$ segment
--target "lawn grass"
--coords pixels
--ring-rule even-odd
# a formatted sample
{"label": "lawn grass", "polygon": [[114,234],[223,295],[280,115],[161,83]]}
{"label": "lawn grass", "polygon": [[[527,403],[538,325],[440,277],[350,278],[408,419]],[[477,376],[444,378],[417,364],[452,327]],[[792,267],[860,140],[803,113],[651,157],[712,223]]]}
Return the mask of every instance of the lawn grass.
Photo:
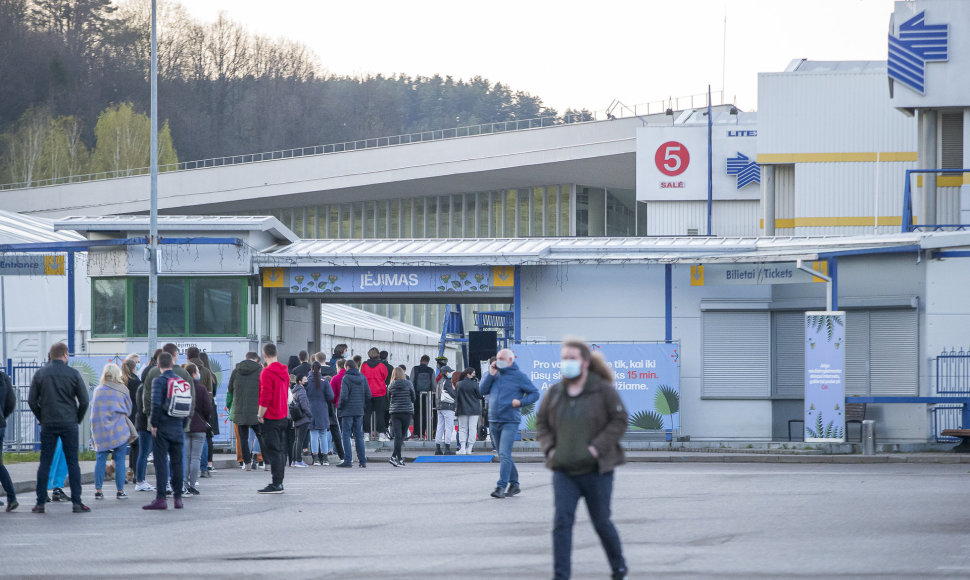
{"label": "lawn grass", "polygon": [[[3,460],[4,464],[39,462],[40,456],[39,450],[34,452],[4,453],[3,456]],[[91,450],[80,451],[79,458],[80,461],[95,461],[95,452]]]}

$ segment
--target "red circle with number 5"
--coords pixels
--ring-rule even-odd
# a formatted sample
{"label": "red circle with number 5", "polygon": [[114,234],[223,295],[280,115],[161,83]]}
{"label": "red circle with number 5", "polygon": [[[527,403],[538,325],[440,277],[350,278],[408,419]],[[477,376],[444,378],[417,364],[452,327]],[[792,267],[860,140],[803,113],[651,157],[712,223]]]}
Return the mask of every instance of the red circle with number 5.
{"label": "red circle with number 5", "polygon": [[669,141],[662,144],[657,150],[655,154],[655,162],[659,171],[665,175],[670,176],[675,176],[679,175],[685,171],[689,164],[690,158],[688,150],[682,143],[674,141]]}

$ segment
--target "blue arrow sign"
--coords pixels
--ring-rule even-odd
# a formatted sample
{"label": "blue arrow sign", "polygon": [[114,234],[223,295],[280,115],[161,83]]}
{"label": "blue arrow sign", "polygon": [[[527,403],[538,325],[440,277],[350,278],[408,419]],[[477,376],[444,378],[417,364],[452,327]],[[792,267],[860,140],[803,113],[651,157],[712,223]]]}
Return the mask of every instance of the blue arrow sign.
{"label": "blue arrow sign", "polygon": [[927,62],[942,62],[948,60],[948,24],[929,25],[925,24],[925,10],[900,25],[898,36],[889,35],[888,58],[888,76],[892,79],[900,82],[921,94],[925,94],[925,66]]}
{"label": "blue arrow sign", "polygon": [[733,158],[728,158],[726,164],[726,171],[728,175],[737,175],[737,188],[739,190],[750,183],[760,183],[760,165],[742,153],[738,152],[738,156]]}

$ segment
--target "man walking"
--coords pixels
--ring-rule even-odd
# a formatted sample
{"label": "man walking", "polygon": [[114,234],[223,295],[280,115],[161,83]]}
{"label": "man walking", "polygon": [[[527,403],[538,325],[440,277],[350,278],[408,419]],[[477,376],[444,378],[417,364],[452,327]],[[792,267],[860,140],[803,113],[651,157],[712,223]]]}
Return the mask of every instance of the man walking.
{"label": "man walking", "polygon": [[16,398],[11,380],[4,372],[0,371],[0,408],[0,443],[0,483],[7,497],[7,501],[6,512],[11,512],[19,507],[14,486],[7,470],[3,463],[2,450],[7,418],[13,413],[16,405]]}
{"label": "man walking", "polygon": [[257,461],[255,456],[250,449],[249,442],[251,429],[257,431],[257,439],[259,438],[258,427],[258,415],[260,384],[260,374],[263,368],[259,361],[259,355],[255,352],[247,352],[244,360],[237,364],[230,377],[227,392],[227,405],[232,409],[232,419],[237,429],[237,442],[239,446],[244,469],[248,471],[256,471]]}
{"label": "man walking", "polygon": [[266,343],[263,347],[263,356],[266,366],[261,372],[259,382],[259,395],[257,417],[260,425],[261,443],[264,459],[271,466],[272,482],[257,492],[261,494],[282,494],[285,469],[287,418],[288,408],[289,378],[290,374],[286,366],[278,361],[278,353],[276,345],[272,343]]}
{"label": "man walking", "polygon": [[509,496],[514,496],[521,492],[517,470],[511,456],[514,440],[521,421],[521,406],[537,402],[539,395],[538,391],[526,374],[518,369],[512,349],[502,349],[498,354],[480,385],[481,395],[489,397],[489,424],[494,444],[499,449],[500,465],[500,474],[496,487],[490,496],[500,499]]}
{"label": "man walking", "polygon": [[[150,422],[153,439],[153,462],[156,478],[156,499],[142,508],[146,510],[167,510],[166,489],[167,482],[171,481],[174,497],[174,509],[183,509],[182,496],[184,477],[184,468],[183,457],[186,425],[194,412],[194,407],[186,417],[172,416],[169,412],[170,399],[174,394],[169,388],[170,381],[177,381],[188,385],[188,392],[193,391],[191,377],[187,382],[173,371],[174,361],[170,352],[163,352],[158,356],[157,363],[158,375],[151,381],[151,411]],[[172,469],[169,477],[169,465]]]}
{"label": "man walking", "polygon": [[81,502],[82,489],[80,469],[78,461],[79,437],[78,426],[83,420],[89,404],[88,390],[79,372],[68,365],[69,355],[67,345],[57,342],[50,349],[48,363],[34,374],[29,391],[28,405],[41,426],[41,448],[36,487],[37,501],[32,513],[45,513],[45,504],[48,500],[47,487],[51,465],[58,439],[60,439],[67,463],[74,513],[85,513],[91,510]]}

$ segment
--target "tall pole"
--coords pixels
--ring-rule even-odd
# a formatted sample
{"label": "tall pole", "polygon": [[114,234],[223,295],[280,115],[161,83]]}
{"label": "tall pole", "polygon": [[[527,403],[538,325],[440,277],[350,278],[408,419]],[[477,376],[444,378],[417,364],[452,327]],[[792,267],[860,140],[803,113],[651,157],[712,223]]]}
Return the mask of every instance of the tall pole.
{"label": "tall pole", "polygon": [[150,116],[150,229],[148,243],[149,278],[148,299],[148,355],[153,354],[158,344],[157,327],[158,275],[158,204],[157,200],[158,190],[158,148],[157,95],[157,61],[156,10],[157,0],[152,0],[151,7],[151,66],[150,75],[151,93]]}
{"label": "tall pole", "polygon": [[711,88],[709,84],[708,89],[708,109],[707,113],[708,121],[708,160],[708,180],[707,203],[707,236],[712,236],[712,117],[711,94]]}

